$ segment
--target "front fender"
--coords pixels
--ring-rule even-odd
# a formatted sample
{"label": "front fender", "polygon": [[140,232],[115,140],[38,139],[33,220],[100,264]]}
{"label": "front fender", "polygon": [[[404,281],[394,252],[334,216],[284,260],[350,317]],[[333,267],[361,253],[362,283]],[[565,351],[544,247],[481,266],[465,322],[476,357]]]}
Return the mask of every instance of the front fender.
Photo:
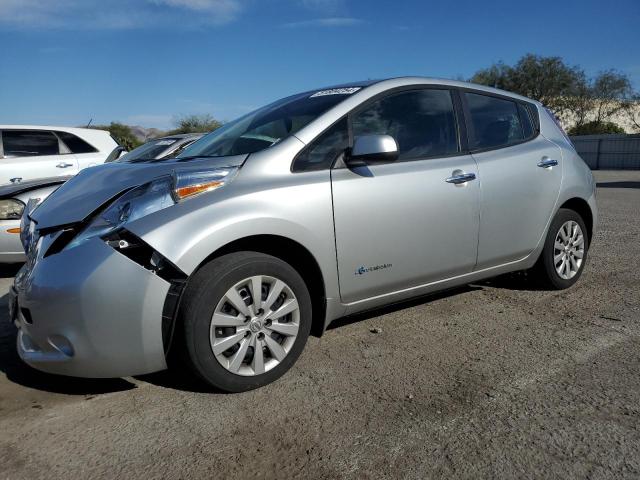
{"label": "front fender", "polygon": [[132,223],[127,228],[189,275],[199,267],[211,254],[234,241],[257,235],[271,235],[285,237],[298,243],[307,249],[315,259],[320,268],[324,280],[327,299],[339,299],[330,180],[328,171],[305,173],[290,181],[274,182],[272,188],[250,185],[250,181],[237,178],[230,186],[197,199],[190,200]]}

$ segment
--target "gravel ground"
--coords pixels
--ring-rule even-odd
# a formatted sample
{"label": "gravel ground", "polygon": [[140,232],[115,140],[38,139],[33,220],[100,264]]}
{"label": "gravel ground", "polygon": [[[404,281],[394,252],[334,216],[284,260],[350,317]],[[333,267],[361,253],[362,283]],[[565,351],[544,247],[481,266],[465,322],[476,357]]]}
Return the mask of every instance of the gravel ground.
{"label": "gravel ground", "polygon": [[[20,363],[14,351],[15,329],[8,323],[4,305],[0,306],[0,478],[100,477],[193,478],[211,477],[412,478],[440,477],[459,478],[639,478],[640,466],[640,172],[597,172],[600,224],[584,275],[576,287],[564,292],[533,291],[515,274],[340,322],[320,339],[312,337],[294,370],[273,385],[249,393],[230,395],[211,393],[179,375],[164,373],[143,377],[101,381],[64,378],[37,373]],[[6,304],[6,294],[13,272],[6,269],[0,283],[0,303]]]}

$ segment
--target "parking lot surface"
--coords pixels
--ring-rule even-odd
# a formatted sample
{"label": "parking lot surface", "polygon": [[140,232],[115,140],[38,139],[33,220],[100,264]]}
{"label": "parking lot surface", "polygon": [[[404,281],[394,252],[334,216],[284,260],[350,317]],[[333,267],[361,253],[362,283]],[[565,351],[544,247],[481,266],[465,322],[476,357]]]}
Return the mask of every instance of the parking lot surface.
{"label": "parking lot surface", "polygon": [[349,478],[639,478],[640,471],[640,172],[596,172],[600,221],[583,277],[573,289],[561,292],[532,290],[523,275],[511,275],[338,322],[321,338],[312,337],[298,363],[284,378],[260,390],[235,395],[213,394],[179,373],[110,380],[71,379],[39,373],[22,364],[15,353],[15,331],[6,314],[7,293],[15,269],[4,268],[0,289],[0,478],[95,478],[99,477],[190,478],[266,477]]}

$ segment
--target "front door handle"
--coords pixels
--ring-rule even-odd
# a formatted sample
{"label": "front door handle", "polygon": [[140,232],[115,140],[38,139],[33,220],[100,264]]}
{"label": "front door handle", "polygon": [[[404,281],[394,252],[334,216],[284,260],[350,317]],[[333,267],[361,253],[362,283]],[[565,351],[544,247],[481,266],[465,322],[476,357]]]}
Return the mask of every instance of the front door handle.
{"label": "front door handle", "polygon": [[553,159],[545,158],[538,163],[537,166],[543,168],[549,168],[558,165],[558,161]]}
{"label": "front door handle", "polygon": [[448,183],[456,184],[462,184],[476,179],[476,175],[473,173],[455,173],[444,180]]}
{"label": "front door handle", "polygon": [[64,168],[71,167],[74,165],[71,163],[62,162],[58,164],[55,166],[58,168]]}

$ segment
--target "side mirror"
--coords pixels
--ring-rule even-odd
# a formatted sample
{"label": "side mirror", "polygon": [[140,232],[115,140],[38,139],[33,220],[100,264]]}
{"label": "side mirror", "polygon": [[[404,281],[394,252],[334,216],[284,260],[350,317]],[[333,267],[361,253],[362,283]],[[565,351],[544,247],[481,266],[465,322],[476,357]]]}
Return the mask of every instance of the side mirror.
{"label": "side mirror", "polygon": [[398,146],[394,138],[389,135],[366,135],[355,138],[353,147],[347,159],[346,163],[350,166],[361,166],[366,164],[392,162],[397,160],[399,155]]}

